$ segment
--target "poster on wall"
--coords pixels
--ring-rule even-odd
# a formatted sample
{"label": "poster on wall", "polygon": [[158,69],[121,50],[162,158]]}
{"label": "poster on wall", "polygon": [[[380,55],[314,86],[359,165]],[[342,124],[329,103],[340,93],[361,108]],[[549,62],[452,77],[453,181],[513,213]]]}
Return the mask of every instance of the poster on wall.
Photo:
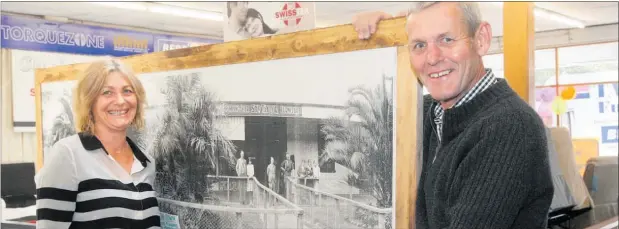
{"label": "poster on wall", "polygon": [[11,74],[12,86],[13,126],[15,132],[35,132],[36,108],[34,92],[35,80],[35,69],[40,68],[45,68],[57,66],[88,62],[103,58],[100,56],[93,56],[69,54],[44,52],[17,50],[12,50]]}
{"label": "poster on wall", "polygon": [[224,29],[224,42],[239,40],[282,34],[313,29],[315,28],[315,2],[240,2],[231,1],[224,3],[226,11],[224,17],[223,25]]}
{"label": "poster on wall", "polygon": [[619,88],[617,83],[605,83],[603,84],[598,84],[578,86],[574,86],[576,94],[574,99],[566,101],[567,107],[567,113],[561,116],[562,121],[561,125],[570,129],[572,137],[576,139],[596,139],[598,142],[599,156],[617,156],[618,147],[616,131],[619,125],[619,121],[617,118],[619,114]]}
{"label": "poster on wall", "polygon": [[[141,131],[130,131],[130,137],[145,151],[155,158],[158,172],[156,186],[161,211],[165,214],[165,225],[180,224],[180,228],[391,228],[394,220],[394,191],[395,151],[393,147],[394,115],[393,90],[397,66],[397,48],[382,48],[360,51],[173,71],[141,74],[137,76],[144,86],[148,102],[145,113],[146,127]],[[71,107],[66,105],[76,81],[42,83],[43,142],[45,151],[57,141],[74,133]],[[369,62],[373,65],[359,65]]]}
{"label": "poster on wall", "polygon": [[595,121],[596,126],[599,128],[600,144],[600,152],[601,156],[616,156],[618,151],[619,137],[618,133],[619,127],[619,121],[617,117],[619,116],[619,83],[608,83],[604,84],[595,85],[597,88],[598,96],[597,105],[599,114]]}

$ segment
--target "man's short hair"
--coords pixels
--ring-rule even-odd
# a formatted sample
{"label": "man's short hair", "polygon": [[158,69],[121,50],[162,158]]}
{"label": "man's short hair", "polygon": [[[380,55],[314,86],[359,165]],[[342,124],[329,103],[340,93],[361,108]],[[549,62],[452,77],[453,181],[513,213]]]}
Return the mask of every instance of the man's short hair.
{"label": "man's short hair", "polygon": [[[457,2],[462,14],[464,21],[468,27],[467,32],[468,30],[469,36],[474,36],[477,29],[481,23],[482,19],[481,14],[478,3],[474,2]],[[435,1],[437,2],[416,2],[412,3],[407,13],[407,19],[409,19],[412,14],[418,13],[436,4],[441,2]]]}

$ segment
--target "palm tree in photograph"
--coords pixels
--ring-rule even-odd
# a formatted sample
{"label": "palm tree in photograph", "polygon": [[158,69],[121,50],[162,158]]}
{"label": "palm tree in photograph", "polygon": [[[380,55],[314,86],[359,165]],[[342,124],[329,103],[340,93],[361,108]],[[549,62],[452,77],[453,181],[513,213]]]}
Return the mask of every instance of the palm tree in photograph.
{"label": "palm tree in photograph", "polygon": [[[166,104],[153,139],[153,154],[156,160],[157,168],[156,187],[159,197],[194,203],[203,203],[207,201],[218,201],[215,197],[208,194],[211,184],[217,181],[209,181],[206,176],[214,174],[218,165],[224,164],[233,167],[235,147],[215,126],[216,112],[216,102],[213,93],[208,92],[201,84],[198,73],[187,76],[172,76],[167,78],[166,88],[161,91],[166,95]],[[213,219],[220,218],[217,214],[203,210],[199,210],[186,207],[162,205],[161,210],[179,216],[183,228],[203,228],[203,225],[194,224],[202,219]],[[215,228],[219,225],[210,224]]]}
{"label": "palm tree in photograph", "polygon": [[[71,105],[69,101],[70,96],[66,95],[57,100],[62,105],[62,109],[60,113],[55,117],[53,122],[52,127],[46,135],[46,143],[44,146],[45,148],[49,148],[58,141],[64,138],[72,135],[76,133],[75,123],[74,120]],[[49,94],[47,94],[42,97],[47,98],[43,100],[49,100]]]}
{"label": "palm tree in photograph", "polygon": [[321,161],[334,160],[358,174],[360,179],[367,179],[369,185],[364,185],[376,200],[376,206],[380,208],[387,208],[392,206],[392,156],[393,104],[391,90],[387,91],[384,83],[372,89],[365,86],[352,87],[349,91],[350,95],[347,103],[346,118],[332,118],[327,120],[322,130],[327,141]]}
{"label": "palm tree in photograph", "polygon": [[215,127],[216,109],[216,102],[213,94],[205,90],[200,81],[200,77],[196,74],[189,76],[172,76],[167,79],[167,88],[163,90],[167,100],[164,113],[154,139],[153,154],[156,158],[158,175],[157,180],[160,193],[162,197],[190,202],[202,203],[207,198],[210,185],[207,180],[207,174],[214,174],[220,160],[226,161],[226,164],[232,167],[234,162],[229,160],[234,157],[235,145],[229,140]]}

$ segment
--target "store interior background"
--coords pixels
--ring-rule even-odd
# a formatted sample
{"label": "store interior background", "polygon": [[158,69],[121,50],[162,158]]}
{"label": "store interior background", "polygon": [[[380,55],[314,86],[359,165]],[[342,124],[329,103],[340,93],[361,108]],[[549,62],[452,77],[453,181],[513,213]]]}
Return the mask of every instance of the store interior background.
{"label": "store interior background", "polygon": [[[574,139],[586,141],[595,139],[599,148],[598,155],[617,155],[617,137],[602,135],[602,128],[609,126],[617,129],[617,87],[618,78],[617,51],[618,45],[617,2],[537,2],[535,16],[535,40],[536,44],[535,59],[535,84],[536,108],[548,126],[564,126],[570,129]],[[226,5],[220,2],[165,2],[155,3],[164,8],[178,6],[188,8],[206,15],[199,19],[175,15],[140,11],[135,9],[138,2],[129,2],[110,4],[83,2],[2,2],[2,14],[42,17],[48,20],[135,30],[136,31],[153,32],[218,40],[222,40],[222,14]],[[35,133],[19,133],[13,131],[12,122],[10,73],[2,73],[2,163],[32,162],[35,158]],[[375,10],[380,10],[394,14],[407,7],[407,3],[387,2],[316,2],[316,26],[320,28],[349,23],[356,13]],[[484,57],[484,63],[495,71],[498,77],[503,77],[502,32],[503,34],[502,3],[496,2],[485,2],[481,4],[483,18],[491,23],[494,37],[490,54]],[[553,98],[567,86],[575,86],[579,96],[575,99],[566,101],[568,105],[567,113],[558,115],[552,112],[550,106]],[[604,109],[599,108],[602,102]]]}
{"label": "store interior background", "polygon": [[[619,73],[618,54],[619,45],[618,2],[536,2],[535,7],[535,104],[531,104],[538,112],[548,127],[566,127],[570,131],[577,165],[582,170],[590,158],[601,156],[618,156],[618,117],[619,113],[618,94]],[[77,2],[1,2],[2,15],[16,15],[36,17],[59,22],[92,25],[146,32],[160,33],[217,40],[223,40],[222,22],[225,11],[225,2],[160,2],[154,3],[168,13],[140,11],[140,2],[111,3]],[[14,132],[13,125],[11,73],[3,67],[1,76],[1,156],[1,164],[34,162],[36,158],[36,138],[34,133]],[[409,6],[404,2],[316,2],[316,28],[350,23],[354,15],[361,12],[379,10],[394,14]],[[504,62],[502,49],[503,19],[502,2],[481,2],[483,18],[492,24],[493,43],[489,54],[484,57],[484,63],[500,77],[504,78]],[[576,98],[566,101],[567,111],[557,114],[552,109],[552,100],[568,87],[576,89]],[[10,65],[10,50],[2,49],[2,66]],[[177,12],[178,7],[189,9],[197,15]]]}

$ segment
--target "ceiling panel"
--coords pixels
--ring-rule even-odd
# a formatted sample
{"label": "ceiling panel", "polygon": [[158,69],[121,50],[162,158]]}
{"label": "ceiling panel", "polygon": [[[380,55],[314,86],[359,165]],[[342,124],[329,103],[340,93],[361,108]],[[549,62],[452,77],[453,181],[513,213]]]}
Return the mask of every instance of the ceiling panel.
{"label": "ceiling panel", "polygon": [[[37,15],[62,16],[71,19],[152,29],[160,31],[176,32],[218,37],[222,36],[222,27],[221,22],[191,19],[138,11],[118,9],[87,2],[1,2],[2,11],[17,13]],[[378,10],[393,14],[407,8],[411,3],[405,2],[316,2],[317,26],[322,27],[350,23],[354,15],[361,12]],[[536,2],[537,6],[583,20],[589,25],[613,23],[617,23],[618,2]],[[483,18],[490,23],[493,29],[493,36],[501,36],[503,23],[501,6],[491,3],[480,3]],[[183,7],[225,13],[225,2],[158,2]],[[561,23],[538,17],[535,21],[536,25],[536,31],[563,29],[568,27]]]}

